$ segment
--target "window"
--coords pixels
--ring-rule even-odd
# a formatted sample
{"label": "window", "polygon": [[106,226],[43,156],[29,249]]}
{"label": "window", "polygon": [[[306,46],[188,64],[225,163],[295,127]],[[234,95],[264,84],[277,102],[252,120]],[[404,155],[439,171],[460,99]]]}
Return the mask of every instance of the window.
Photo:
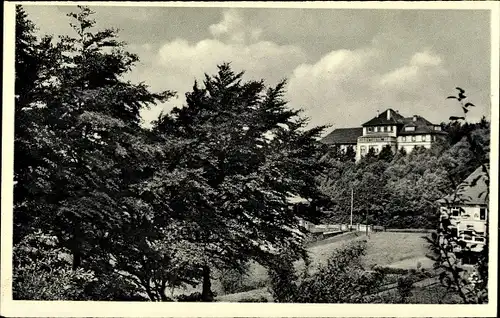
{"label": "window", "polygon": [[366,147],[365,146],[361,146],[360,148],[360,152],[362,155],[366,153]]}
{"label": "window", "polygon": [[387,132],[388,131],[388,127],[386,126],[384,126],[384,132]]}
{"label": "window", "polygon": [[415,127],[413,126],[407,126],[406,128],[405,126],[405,131],[415,131]]}
{"label": "window", "polygon": [[452,207],[454,208],[451,208],[451,212],[452,216],[459,216],[460,214],[460,208],[456,207]]}
{"label": "window", "polygon": [[402,136],[402,141],[405,142],[406,142],[406,136]]}
{"label": "window", "polygon": [[432,140],[435,141],[436,141],[436,136],[434,136],[436,135],[432,136]]}
{"label": "window", "polygon": [[393,131],[393,126],[389,126],[389,131],[393,132],[391,131]]}
{"label": "window", "polygon": [[482,220],[486,220],[486,208],[480,208],[480,214],[479,219]]}
{"label": "window", "polygon": [[426,141],[426,136],[424,135],[422,135],[421,139],[422,137],[422,141]]}
{"label": "window", "polygon": [[373,132],[373,127],[368,127],[368,132]]}
{"label": "window", "polygon": [[461,236],[463,237],[463,240],[471,241],[472,240],[472,236],[468,235],[464,234],[466,235]]}
{"label": "window", "polygon": [[412,142],[415,142],[416,140],[416,136],[412,136],[411,138]]}
{"label": "window", "polygon": [[441,126],[434,126],[434,130],[439,131],[441,131]]}

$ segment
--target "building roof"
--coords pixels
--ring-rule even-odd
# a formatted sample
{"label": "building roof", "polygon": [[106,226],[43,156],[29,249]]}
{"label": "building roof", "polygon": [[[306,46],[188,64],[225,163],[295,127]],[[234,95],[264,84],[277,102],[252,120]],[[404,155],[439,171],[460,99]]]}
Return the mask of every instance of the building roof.
{"label": "building roof", "polygon": [[[485,166],[481,166],[478,168],[463,181],[457,188],[456,192],[446,196],[438,201],[438,203],[445,204],[451,204],[480,205],[488,205],[487,191],[489,186],[487,177],[489,173],[489,166]],[[487,168],[485,173],[484,168]]]}
{"label": "building roof", "polygon": [[361,126],[369,126],[390,125],[400,125],[404,124],[403,119],[404,121],[404,117],[397,112],[391,109],[387,109],[387,110],[381,113],[367,122],[366,122]]}
{"label": "building roof", "polygon": [[[443,131],[439,130],[439,131],[434,129],[435,126],[439,126],[433,124],[424,118],[415,114],[414,116],[405,118],[403,120],[404,125],[398,135],[409,135],[432,134],[438,134],[442,135],[447,134]],[[415,127],[414,131],[405,131],[405,127]]]}
{"label": "building roof", "polygon": [[363,128],[359,127],[355,128],[340,128],[334,130],[322,139],[322,142],[326,144],[357,144],[357,138],[363,135]]}

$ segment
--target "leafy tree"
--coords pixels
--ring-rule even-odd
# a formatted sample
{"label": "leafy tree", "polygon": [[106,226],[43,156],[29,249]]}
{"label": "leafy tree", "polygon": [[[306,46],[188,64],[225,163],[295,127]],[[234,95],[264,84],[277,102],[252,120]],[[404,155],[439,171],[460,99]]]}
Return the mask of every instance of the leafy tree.
{"label": "leafy tree", "polygon": [[394,158],[394,154],[390,145],[385,145],[387,146],[384,146],[378,155],[378,158],[387,162],[389,162]]}
{"label": "leafy tree", "polygon": [[[33,26],[22,9],[18,7],[17,11],[16,76],[16,156],[18,164],[15,168],[15,235],[20,238],[36,228],[56,234],[59,246],[71,250],[73,270],[81,268],[94,270],[101,283],[130,268],[116,268],[116,254],[140,257],[133,253],[147,238],[129,244],[120,244],[128,239],[129,225],[148,227],[137,220],[148,220],[148,207],[135,186],[153,173],[148,163],[157,158],[157,152],[148,133],[141,128],[139,112],[143,108],[172,96],[172,92],[151,93],[143,83],[134,84],[122,79],[138,60],[137,56],[124,51],[124,43],[118,41],[115,30],[94,31],[93,11],[85,7],[79,7],[80,12],[69,14],[76,37],[63,36],[52,46],[49,36],[36,43]],[[95,292],[95,297],[107,297]]]}
{"label": "leafy tree", "polygon": [[[288,249],[299,252],[303,250],[298,219],[313,220],[317,217],[314,207],[321,194],[318,189],[316,177],[324,172],[326,166],[320,160],[328,151],[318,140],[324,126],[305,130],[307,120],[299,116],[300,112],[288,108],[283,98],[285,82],[280,83],[275,87],[267,89],[262,81],[242,81],[243,73],[234,73],[229,64],[221,64],[215,76],[206,75],[202,88],[195,82],[192,91],[186,94],[187,105],[161,116],[156,123],[154,130],[169,152],[164,161],[170,163],[158,168],[154,178],[155,195],[160,198],[156,207],[170,212],[180,221],[179,226],[195,234],[185,239],[199,246],[198,265],[203,271],[202,300],[211,300],[210,280],[211,268],[240,268],[250,258],[264,263],[274,250]],[[298,196],[311,200],[312,209],[296,214],[287,206],[289,196]]]}
{"label": "leafy tree", "polygon": [[15,104],[14,183],[14,243],[18,243],[35,228],[40,228],[40,222],[44,222],[41,216],[48,207],[49,203],[48,187],[49,181],[48,170],[54,167],[54,161],[53,150],[56,146],[51,138],[51,132],[44,126],[42,106],[50,99],[50,91],[54,86],[52,79],[61,53],[58,47],[52,44],[52,38],[47,36],[39,40],[36,34],[36,27],[29,19],[22,6],[16,5],[15,74]]}
{"label": "leafy tree", "polygon": [[[459,239],[454,231],[450,228],[449,220],[442,219],[439,230],[429,241],[433,254],[429,256],[436,261],[435,266],[443,270],[440,276],[441,283],[449,289],[458,294],[464,303],[488,303],[488,268],[489,234],[485,233],[485,246],[477,257],[477,263],[472,274],[465,270],[461,265],[461,258],[471,252],[465,243]],[[458,160],[458,163],[453,163],[448,166],[449,179],[454,187],[455,195],[461,189],[458,185],[460,178],[464,178],[474,170],[481,166],[482,175],[464,186],[473,186],[479,182],[484,182],[486,186],[486,191],[480,195],[485,197],[487,203],[489,198],[489,149],[488,124],[483,118],[479,124],[480,130],[471,130],[469,125],[462,125],[460,121],[466,119],[469,108],[475,106],[466,100],[465,91],[457,86],[459,93],[455,96],[447,97],[460,101],[464,116],[450,116],[451,127],[464,127],[463,137],[450,149],[457,148],[467,155],[467,160]],[[454,199],[452,199],[450,205],[454,205]],[[461,252],[457,253],[457,246]],[[488,221],[486,227],[488,231]]]}

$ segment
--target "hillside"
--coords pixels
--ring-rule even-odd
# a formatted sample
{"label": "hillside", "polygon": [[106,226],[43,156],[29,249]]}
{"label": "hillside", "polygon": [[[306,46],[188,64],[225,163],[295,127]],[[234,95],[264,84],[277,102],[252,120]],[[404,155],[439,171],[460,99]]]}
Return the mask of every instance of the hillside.
{"label": "hillside", "polygon": [[[419,262],[423,268],[432,268],[432,261],[425,256],[428,251],[424,233],[377,232],[379,233],[370,233],[368,240],[364,233],[349,233],[317,243],[308,249],[313,268],[319,264],[324,264],[327,260],[332,251],[352,242],[358,240],[363,240],[367,239],[367,252],[364,257],[364,261],[367,268],[370,268],[375,265],[410,269],[415,268]],[[269,299],[266,288],[257,288],[253,290],[241,293],[226,295],[222,295],[217,298],[218,301],[237,301],[243,299],[264,297]],[[267,279],[267,272],[265,268],[257,264],[252,264],[247,284],[250,285],[261,286]],[[303,262],[297,262],[297,269],[301,270]]]}

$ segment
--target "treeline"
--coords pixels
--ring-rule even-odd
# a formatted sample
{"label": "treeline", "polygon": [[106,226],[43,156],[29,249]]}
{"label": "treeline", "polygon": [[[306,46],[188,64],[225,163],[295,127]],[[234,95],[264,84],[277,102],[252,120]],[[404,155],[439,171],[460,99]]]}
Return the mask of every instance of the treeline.
{"label": "treeline", "polygon": [[[394,154],[389,147],[384,148],[378,155],[371,151],[358,163],[354,163],[354,151],[343,152],[338,149],[333,148],[326,159],[334,167],[322,181],[322,189],[332,202],[325,208],[330,212],[325,217],[325,222],[350,222],[351,196],[351,188],[353,192],[353,222],[374,224],[395,228],[423,228],[436,229],[438,222],[437,200],[454,191],[457,185],[489,158],[490,124],[484,117],[479,123],[465,123],[457,121],[441,124],[448,136],[428,149],[420,147],[407,154],[403,149]],[[473,144],[467,139],[474,138]]]}
{"label": "treeline", "polygon": [[[251,260],[264,264],[273,261],[275,254],[283,250],[297,254],[305,252],[297,218],[315,220],[319,216],[308,210],[295,214],[289,208],[288,197],[299,196],[315,202],[323,197],[318,189],[316,177],[326,172],[327,165],[319,160],[326,154],[319,139],[324,127],[306,129],[307,122],[298,111],[289,108],[283,97],[285,82],[269,88],[263,81],[246,81],[227,64],[219,65],[217,74],[205,76],[202,83],[195,82],[191,91],[186,94],[186,105],[159,116],[151,129],[144,129],[139,112],[155,104],[167,102],[176,92],[152,92],[147,85],[123,80],[140,59],[127,51],[114,29],[96,30],[90,8],[80,7],[78,12],[69,14],[74,35],[56,38],[52,36],[38,37],[34,26],[21,6],[16,7],[14,213],[14,271],[13,294],[15,299],[130,300],[213,300],[211,280],[214,269],[242,269]],[[196,294],[175,297],[166,291],[191,285],[202,287]]]}

